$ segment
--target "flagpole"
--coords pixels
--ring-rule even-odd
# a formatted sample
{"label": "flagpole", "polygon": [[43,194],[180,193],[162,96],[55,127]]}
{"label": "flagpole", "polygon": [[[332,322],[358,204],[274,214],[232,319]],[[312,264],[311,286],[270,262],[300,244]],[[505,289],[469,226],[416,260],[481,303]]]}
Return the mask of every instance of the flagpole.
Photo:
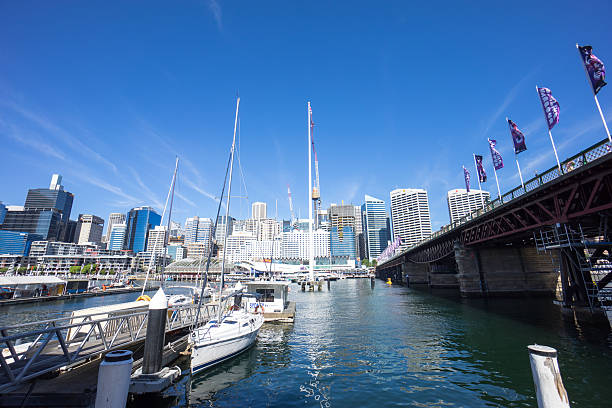
{"label": "flagpole", "polygon": [[[554,152],[560,175],[563,174],[560,164],[555,144],[552,135],[550,128],[549,128],[548,132]],[[543,111],[545,118],[547,126],[548,128],[548,122],[546,112],[544,107],[542,104]],[[540,98],[541,99],[538,89],[538,87],[536,84],[536,92]]]}
{"label": "flagpole", "polygon": [[609,140],[612,144],[612,138],[606,122],[596,94],[587,69],[578,44],[576,42],[576,47],[579,53],[585,73],[587,77],[587,79],[591,85],[590,87],[593,93],[595,101],[597,107]]}
{"label": "flagpole", "polygon": [[474,161],[477,178],[478,182],[481,200],[482,208],[484,209],[485,206],[482,191],[480,178],[480,174],[478,170],[475,154],[473,154]]}
{"label": "flagpole", "polygon": [[518,159],[518,155],[516,154],[515,154],[516,163],[517,165],[518,171],[520,178],[523,189],[525,189],[525,187],[521,171]]}
{"label": "flagpole", "polygon": [[314,282],[314,247],[313,224],[313,218],[312,185],[312,174],[311,143],[311,109],[310,100],[307,104],[308,110],[308,167],[309,181],[308,185],[309,195],[309,222],[308,220],[309,228],[309,278],[311,282]]}
{"label": "flagpole", "polygon": [[[496,166],[494,160],[493,163],[494,173],[495,175],[498,192],[498,196],[501,202],[502,200],[500,188],[498,178],[496,171]],[[490,148],[492,153],[491,145],[490,143],[490,139],[488,138]]]}

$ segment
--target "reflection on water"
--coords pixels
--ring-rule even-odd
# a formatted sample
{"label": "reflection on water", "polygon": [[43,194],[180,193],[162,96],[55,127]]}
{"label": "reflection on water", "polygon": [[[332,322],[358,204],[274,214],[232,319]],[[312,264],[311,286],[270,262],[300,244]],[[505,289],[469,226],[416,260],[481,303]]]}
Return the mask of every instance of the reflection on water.
{"label": "reflection on water", "polygon": [[[297,302],[297,315],[293,325],[264,324],[254,347],[237,357],[193,378],[186,375],[169,392],[175,398],[162,401],[158,398],[147,405],[151,408],[172,406],[217,407],[380,407],[394,405],[421,407],[531,407],[537,406],[526,346],[535,343],[549,345],[558,349],[561,373],[573,407],[609,407],[612,400],[612,389],[608,381],[612,372],[612,349],[609,330],[578,324],[547,299],[461,299],[457,296],[379,284],[372,288],[369,280],[345,280],[331,283],[331,291],[301,292],[293,284],[289,299]],[[181,364],[187,374],[189,364],[186,358]]]}

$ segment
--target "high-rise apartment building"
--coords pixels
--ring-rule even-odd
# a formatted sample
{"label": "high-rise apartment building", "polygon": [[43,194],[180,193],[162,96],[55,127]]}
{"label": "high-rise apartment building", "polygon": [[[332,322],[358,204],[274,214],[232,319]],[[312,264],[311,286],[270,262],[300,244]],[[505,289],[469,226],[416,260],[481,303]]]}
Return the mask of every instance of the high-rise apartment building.
{"label": "high-rise apartment building", "polygon": [[202,242],[206,243],[210,242],[211,238],[212,227],[213,227],[211,218],[202,218],[195,216],[186,219],[185,226],[185,238],[184,242],[185,244],[197,242]]}
{"label": "high-rise apartment building", "polygon": [[7,210],[6,206],[1,202],[0,203],[0,223],[1,225],[4,221],[4,220]]}
{"label": "high-rise apartment building", "polygon": [[281,231],[281,227],[280,223],[273,219],[266,218],[258,220],[257,233],[257,237],[258,241],[265,241],[272,240],[279,236]]}
{"label": "high-rise apartment building", "polygon": [[253,203],[252,204],[252,219],[258,220],[267,218],[267,204],[264,202],[255,202]]}
{"label": "high-rise apartment building", "polygon": [[153,229],[156,226],[160,225],[161,221],[161,216],[151,207],[139,207],[131,209],[126,217],[127,224],[126,239],[124,247],[126,249],[132,250],[135,254],[144,251],[147,247],[147,242],[149,230]]}
{"label": "high-rise apartment building", "polygon": [[390,192],[391,206],[391,220],[393,228],[393,238],[401,237],[402,243],[402,248],[410,247],[429,237],[432,232],[427,191],[422,189],[397,189]]}
{"label": "high-rise apartment building", "polygon": [[[283,232],[280,250],[280,258],[284,259],[301,260],[309,260],[310,252],[309,232],[297,230],[294,230],[290,232]],[[328,258],[330,253],[330,233],[323,230],[319,230],[313,233],[314,255],[315,258]]]}
{"label": "high-rise apartment building", "polygon": [[119,251],[124,249],[124,246],[127,229],[127,225],[124,223],[116,223],[111,226],[110,233],[108,244],[108,250],[115,250]]}
{"label": "high-rise apartment building", "polygon": [[234,218],[230,216],[229,221],[226,225],[226,220],[227,216],[219,216],[217,222],[217,227],[215,233],[215,240],[217,241],[217,245],[222,246],[225,235],[227,229],[228,236],[233,233],[233,224]]}
{"label": "high-rise apartment building", "polygon": [[104,226],[104,220],[97,216],[89,214],[79,214],[74,238],[74,242],[78,244],[82,244],[90,242],[100,244],[102,240],[102,234]]}
{"label": "high-rise apartment building", "polygon": [[103,239],[103,242],[109,242],[111,232],[113,225],[118,224],[125,224],[126,222],[126,215],[123,213],[110,213],[108,219],[107,226],[107,230],[105,235]]}
{"label": "high-rise apartment building", "polygon": [[468,193],[466,189],[454,189],[447,192],[447,199],[450,221],[452,223],[467,215],[471,214],[474,211],[482,208],[490,201],[490,194],[488,191],[480,190],[471,190]]}
{"label": "high-rise apartment building", "polygon": [[164,248],[166,244],[167,240],[167,227],[158,225],[149,231],[146,250],[149,254],[153,253],[157,255],[161,255],[165,253]]}
{"label": "high-rise apartment building", "polygon": [[367,258],[372,259],[377,259],[385,249],[390,238],[390,233],[387,220],[388,218],[384,201],[365,194],[365,200],[362,206],[363,221],[364,233],[366,241],[367,254]]}

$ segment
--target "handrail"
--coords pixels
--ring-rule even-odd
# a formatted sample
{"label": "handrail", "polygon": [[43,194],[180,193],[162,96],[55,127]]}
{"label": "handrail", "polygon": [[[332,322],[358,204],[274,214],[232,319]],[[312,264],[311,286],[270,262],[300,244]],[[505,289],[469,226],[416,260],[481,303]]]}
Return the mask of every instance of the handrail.
{"label": "handrail", "polygon": [[513,189],[492,201],[490,201],[482,208],[476,210],[447,225],[442,227],[427,238],[380,262],[377,266],[381,266],[390,261],[417,247],[426,243],[461,226],[467,222],[477,218],[503,205],[570,172],[612,152],[612,145],[607,137],[565,160],[561,164],[562,171],[559,175],[559,170],[557,166],[551,168],[540,174],[538,174],[524,183],[525,187],[520,186]]}

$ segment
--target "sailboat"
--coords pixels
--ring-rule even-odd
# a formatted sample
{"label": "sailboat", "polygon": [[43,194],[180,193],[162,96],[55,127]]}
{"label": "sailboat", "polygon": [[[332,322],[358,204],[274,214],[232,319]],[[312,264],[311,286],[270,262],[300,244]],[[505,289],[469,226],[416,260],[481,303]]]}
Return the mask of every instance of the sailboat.
{"label": "sailboat", "polygon": [[[192,347],[191,360],[191,373],[195,374],[231,358],[246,350],[254,344],[258,333],[264,321],[263,311],[249,312],[242,307],[242,298],[243,288],[238,284],[231,294],[223,295],[226,252],[224,249],[222,258],[221,275],[219,285],[218,306],[217,319],[209,320],[205,325],[193,329],[190,336],[190,343]],[[229,163],[229,178],[226,211],[226,221],[229,217],[234,156],[240,97],[237,101],[234,131]],[[212,249],[207,260],[206,273],[201,291],[205,290]],[[229,222],[225,221],[224,248],[227,248],[227,237],[229,233]],[[225,186],[224,182],[215,223],[215,230],[218,220]],[[225,306],[231,298],[234,302],[227,309]]]}

